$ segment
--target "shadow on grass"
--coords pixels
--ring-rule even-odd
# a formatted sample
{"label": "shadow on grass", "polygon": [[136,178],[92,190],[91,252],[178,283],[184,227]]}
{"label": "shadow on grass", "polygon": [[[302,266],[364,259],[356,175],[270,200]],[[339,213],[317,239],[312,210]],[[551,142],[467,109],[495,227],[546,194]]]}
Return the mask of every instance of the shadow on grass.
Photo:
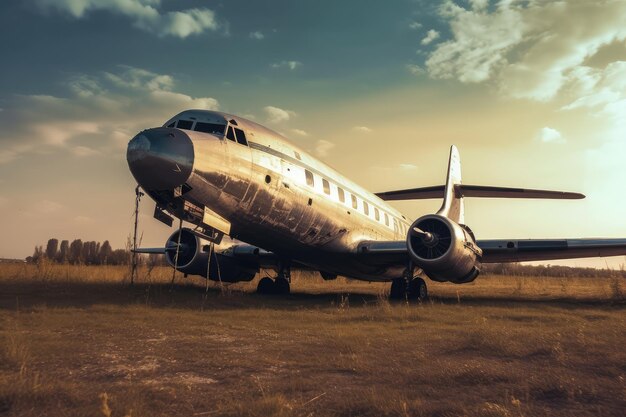
{"label": "shadow on grass", "polygon": [[[295,310],[305,308],[320,308],[337,307],[348,297],[351,308],[380,303],[381,299],[378,295],[370,293],[345,291],[341,292],[315,293],[300,292],[296,287],[291,294],[284,296],[266,296],[237,289],[223,292],[218,288],[212,287],[207,289],[198,285],[186,283],[176,284],[172,287],[168,284],[139,284],[132,287],[122,283],[54,282],[20,281],[0,281],[0,310],[27,310],[43,306],[55,308],[86,308],[99,305],[143,305],[156,308],[176,308],[196,310],[215,310],[268,308],[275,310]],[[612,309],[626,307],[626,300],[562,298],[530,298],[494,296],[464,296],[460,303],[456,296],[440,296],[434,295],[427,303],[416,303],[426,307],[438,305],[485,306],[515,308],[516,306],[539,307],[551,306],[565,308],[574,308],[582,306],[591,306]]]}

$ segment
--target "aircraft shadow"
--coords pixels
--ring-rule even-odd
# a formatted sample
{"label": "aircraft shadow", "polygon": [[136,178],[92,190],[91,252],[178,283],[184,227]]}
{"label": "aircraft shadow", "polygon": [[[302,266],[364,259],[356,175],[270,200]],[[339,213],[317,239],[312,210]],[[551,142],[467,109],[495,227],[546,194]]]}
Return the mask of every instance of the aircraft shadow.
{"label": "aircraft shadow", "polygon": [[[92,283],[84,282],[54,283],[3,281],[0,284],[0,310],[12,311],[34,309],[42,307],[67,308],[87,308],[100,305],[116,305],[120,306],[143,305],[158,308],[205,309],[244,309],[267,308],[278,310],[295,310],[305,308],[324,308],[349,304],[350,308],[378,304],[387,300],[375,294],[363,292],[338,291],[318,293],[299,292],[296,287],[290,295],[261,295],[240,290],[223,290],[215,287],[205,288],[197,285],[183,284],[139,284],[132,287],[118,283]],[[413,304],[425,307],[438,305],[485,306],[513,308],[519,306],[578,308],[582,306],[605,308],[626,308],[626,299],[542,298],[527,298],[496,296],[476,296],[466,295],[460,300],[453,296],[442,296],[435,294],[426,302]],[[394,302],[391,304],[404,304],[401,302]]]}

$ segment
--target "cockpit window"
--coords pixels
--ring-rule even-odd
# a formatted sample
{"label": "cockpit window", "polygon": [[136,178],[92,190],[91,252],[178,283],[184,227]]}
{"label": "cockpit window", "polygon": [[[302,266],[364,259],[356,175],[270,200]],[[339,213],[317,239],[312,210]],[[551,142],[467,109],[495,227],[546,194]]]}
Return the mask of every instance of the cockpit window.
{"label": "cockpit window", "polygon": [[196,122],[194,129],[196,131],[207,133],[218,134],[223,135],[226,127],[225,125],[212,123],[200,122]]}
{"label": "cockpit window", "polygon": [[192,124],[193,126],[193,121],[187,120],[179,120],[177,123],[176,127],[180,129],[191,130]]}
{"label": "cockpit window", "polygon": [[227,132],[227,136],[226,134],[227,139],[231,140],[232,141],[236,141],[232,126],[229,126]]}
{"label": "cockpit window", "polygon": [[167,125],[168,128],[173,128],[175,126],[176,122],[175,121]]}
{"label": "cockpit window", "polygon": [[241,144],[246,146],[248,145],[246,137],[244,131],[240,129],[236,128],[234,128],[236,134],[237,140],[237,142]]}

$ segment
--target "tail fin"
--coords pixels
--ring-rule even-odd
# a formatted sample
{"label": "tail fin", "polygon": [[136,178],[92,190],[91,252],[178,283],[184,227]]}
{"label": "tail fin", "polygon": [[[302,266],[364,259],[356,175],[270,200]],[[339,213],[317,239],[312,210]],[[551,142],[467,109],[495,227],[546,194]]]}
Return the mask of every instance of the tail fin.
{"label": "tail fin", "polygon": [[450,150],[450,154],[443,203],[437,214],[444,216],[458,223],[464,223],[464,208],[463,197],[461,193],[457,193],[457,189],[461,184],[461,167],[460,156],[457,148],[453,145]]}

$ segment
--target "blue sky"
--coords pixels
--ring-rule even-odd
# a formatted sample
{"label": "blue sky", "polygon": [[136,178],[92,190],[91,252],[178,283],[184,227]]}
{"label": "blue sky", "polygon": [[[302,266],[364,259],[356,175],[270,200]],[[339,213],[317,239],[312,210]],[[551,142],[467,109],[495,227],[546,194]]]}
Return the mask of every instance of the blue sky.
{"label": "blue sky", "polygon": [[[584,202],[469,201],[466,219],[480,238],[505,237],[626,236],[626,225],[621,214],[626,198],[616,191],[625,181],[626,127],[626,4],[622,1],[409,1],[293,1],[49,0],[4,1],[0,6],[0,105],[0,207],[3,231],[13,237],[0,244],[0,256],[25,256],[48,238],[109,240],[122,247],[129,230],[133,182],[125,161],[125,145],[138,130],[158,125],[180,110],[195,107],[219,109],[252,118],[278,131],[372,191],[441,183],[449,146],[456,143],[464,161],[464,182],[581,191],[589,196]],[[142,219],[146,244],[159,245],[171,231],[150,219],[152,207],[146,202]],[[437,209],[438,201],[400,203],[396,206],[412,217]]]}

